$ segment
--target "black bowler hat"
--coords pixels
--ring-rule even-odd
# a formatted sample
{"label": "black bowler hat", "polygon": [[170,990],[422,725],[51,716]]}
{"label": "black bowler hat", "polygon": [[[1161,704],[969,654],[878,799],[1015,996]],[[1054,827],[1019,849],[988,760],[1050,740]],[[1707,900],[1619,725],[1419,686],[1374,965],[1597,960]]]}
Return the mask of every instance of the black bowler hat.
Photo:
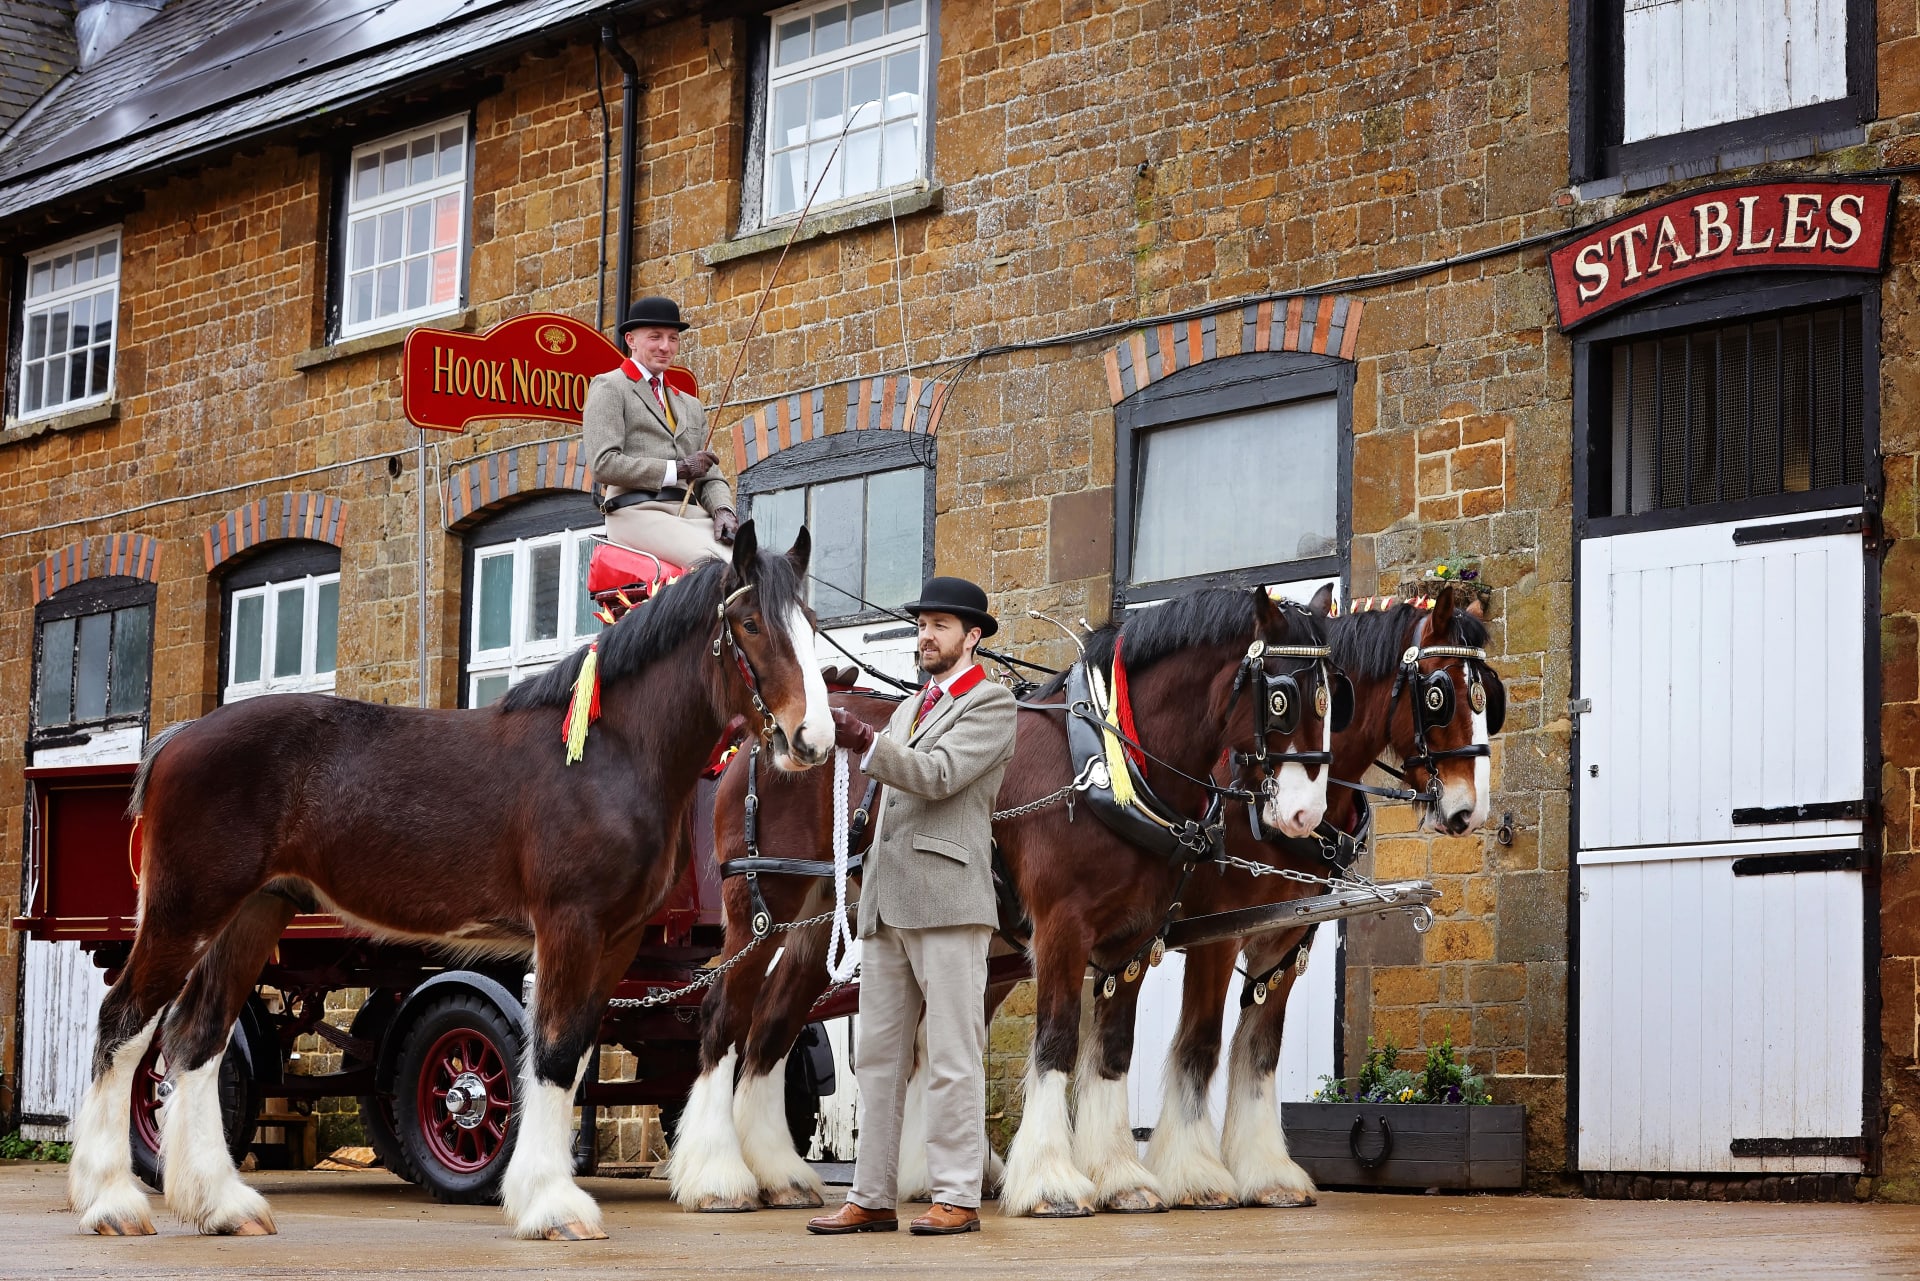
{"label": "black bowler hat", "polygon": [[618,335],[623,338],[631,330],[644,327],[668,327],[682,332],[690,326],[682,321],[678,305],[672,300],[662,296],[648,296],[640,299],[631,306],[627,318],[618,327]]}
{"label": "black bowler hat", "polygon": [[963,578],[942,576],[928,579],[923,586],[921,598],[903,607],[906,612],[916,616],[923,612],[941,612],[955,615],[971,626],[980,627],[984,639],[997,633],[997,622],[988,610],[988,598],[983,588]]}

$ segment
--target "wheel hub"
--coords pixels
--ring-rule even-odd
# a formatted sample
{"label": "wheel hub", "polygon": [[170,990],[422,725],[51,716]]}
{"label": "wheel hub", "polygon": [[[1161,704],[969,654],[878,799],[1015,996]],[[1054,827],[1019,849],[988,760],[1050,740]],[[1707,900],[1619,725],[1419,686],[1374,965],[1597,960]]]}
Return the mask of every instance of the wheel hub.
{"label": "wheel hub", "polygon": [[464,1129],[474,1129],[484,1121],[488,1105],[487,1088],[482,1078],[472,1071],[466,1071],[457,1076],[448,1089],[445,1099],[445,1106],[454,1123]]}

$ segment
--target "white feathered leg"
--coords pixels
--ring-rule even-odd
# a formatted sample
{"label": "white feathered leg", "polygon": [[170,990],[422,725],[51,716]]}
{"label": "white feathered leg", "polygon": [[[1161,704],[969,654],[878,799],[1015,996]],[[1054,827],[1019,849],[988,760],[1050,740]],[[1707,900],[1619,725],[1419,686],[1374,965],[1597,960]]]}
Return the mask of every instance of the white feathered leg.
{"label": "white feathered leg", "polygon": [[517,1238],[565,1241],[606,1239],[601,1213],[593,1198],[574,1182],[572,1152],[573,1102],[586,1056],[582,1056],[572,1080],[564,1086],[540,1081],[534,1067],[534,1049],[529,1046],[522,1069],[522,1091],[514,1121],[519,1130],[502,1184],[502,1206]]}
{"label": "white feathered leg", "polygon": [[1289,1156],[1275,1096],[1273,1072],[1260,1073],[1253,1069],[1248,1020],[1243,1018],[1236,1030],[1229,1061],[1229,1085],[1222,1146],[1225,1162],[1234,1175],[1242,1204],[1284,1208],[1314,1205],[1316,1188],[1310,1176]]}
{"label": "white feathered leg", "polygon": [[1222,1159],[1219,1139],[1214,1129],[1204,1088],[1181,1069],[1170,1053],[1161,1112],[1148,1147],[1146,1163],[1157,1175],[1164,1195],[1177,1208],[1214,1209],[1229,1208],[1239,1204],[1236,1180]]}
{"label": "white feathered leg", "polygon": [[89,1087],[74,1126],[75,1141],[68,1176],[69,1201],[80,1217],[79,1231],[109,1236],[153,1234],[149,1200],[132,1173],[130,1138],[131,1104],[134,1074],[155,1034],[159,1015],[119,1047]]}
{"label": "white feathered leg", "polygon": [[743,1157],[740,1134],[735,1127],[734,1086],[737,1052],[731,1048],[712,1070],[701,1075],[693,1086],[672,1140],[672,1150],[666,1172],[672,1199],[686,1209],[701,1212],[733,1212],[757,1209],[759,1181]]}
{"label": "white feathered leg", "polygon": [[738,1084],[733,1101],[733,1118],[743,1160],[756,1180],[759,1196],[769,1208],[811,1208],[823,1205],[824,1183],[796,1150],[786,1121],[784,1061],[776,1073],[744,1076]]}
{"label": "white feathered leg", "polygon": [[1078,1217],[1093,1213],[1096,1190],[1091,1180],[1075,1166],[1072,1155],[1072,1125],[1068,1103],[1068,1074],[1054,1069],[1041,1074],[1030,1064],[1025,1084],[1025,1106],[1020,1127],[1008,1154],[1001,1198],[1001,1212],[1009,1216]]}
{"label": "white feathered leg", "polygon": [[1098,1068],[1097,1037],[1084,1038],[1076,1077],[1073,1134],[1073,1163],[1093,1181],[1100,1209],[1128,1213],[1158,1212],[1168,1209],[1156,1178],[1137,1158],[1137,1144],[1132,1134],[1126,1075],[1105,1079]]}
{"label": "white feathered leg", "polygon": [[204,1234],[231,1235],[267,1235],[278,1231],[266,1199],[239,1179],[226,1142],[219,1092],[219,1076],[223,1053],[215,1053],[202,1067],[169,1073],[174,1088],[161,1114],[161,1159],[164,1174],[166,1203],[175,1214]]}

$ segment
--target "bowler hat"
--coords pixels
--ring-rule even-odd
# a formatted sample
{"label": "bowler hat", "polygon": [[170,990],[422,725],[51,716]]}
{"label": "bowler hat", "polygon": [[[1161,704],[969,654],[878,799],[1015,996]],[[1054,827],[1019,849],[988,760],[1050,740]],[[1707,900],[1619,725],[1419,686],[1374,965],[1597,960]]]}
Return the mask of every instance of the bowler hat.
{"label": "bowler hat", "polygon": [[958,577],[939,576],[925,580],[920,599],[903,606],[906,612],[916,616],[923,612],[941,612],[955,615],[970,625],[981,628],[983,638],[993,636],[997,631],[997,622],[988,610],[988,599],[984,590],[972,582]]}
{"label": "bowler hat", "polygon": [[646,296],[632,304],[627,317],[618,327],[618,335],[623,338],[631,330],[644,327],[667,327],[683,332],[690,326],[682,320],[678,306],[674,301],[663,296]]}

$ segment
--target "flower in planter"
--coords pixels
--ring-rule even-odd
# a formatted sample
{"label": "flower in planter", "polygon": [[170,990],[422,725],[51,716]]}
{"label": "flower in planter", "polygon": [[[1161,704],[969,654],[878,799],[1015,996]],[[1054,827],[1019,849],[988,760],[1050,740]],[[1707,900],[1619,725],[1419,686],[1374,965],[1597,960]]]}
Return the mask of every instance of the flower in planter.
{"label": "flower in planter", "polygon": [[1451,557],[1436,564],[1429,573],[1429,577],[1450,582],[1476,582],[1480,575],[1480,563],[1478,557],[1470,556]]}
{"label": "flower in planter", "polygon": [[1482,1077],[1458,1062],[1449,1029],[1439,1044],[1429,1047],[1421,1069],[1407,1069],[1396,1067],[1400,1049],[1390,1039],[1377,1047],[1369,1036],[1367,1054],[1351,1085],[1345,1080],[1323,1075],[1320,1088],[1313,1092],[1313,1101],[1427,1104],[1463,1103],[1482,1106],[1493,1102]]}

